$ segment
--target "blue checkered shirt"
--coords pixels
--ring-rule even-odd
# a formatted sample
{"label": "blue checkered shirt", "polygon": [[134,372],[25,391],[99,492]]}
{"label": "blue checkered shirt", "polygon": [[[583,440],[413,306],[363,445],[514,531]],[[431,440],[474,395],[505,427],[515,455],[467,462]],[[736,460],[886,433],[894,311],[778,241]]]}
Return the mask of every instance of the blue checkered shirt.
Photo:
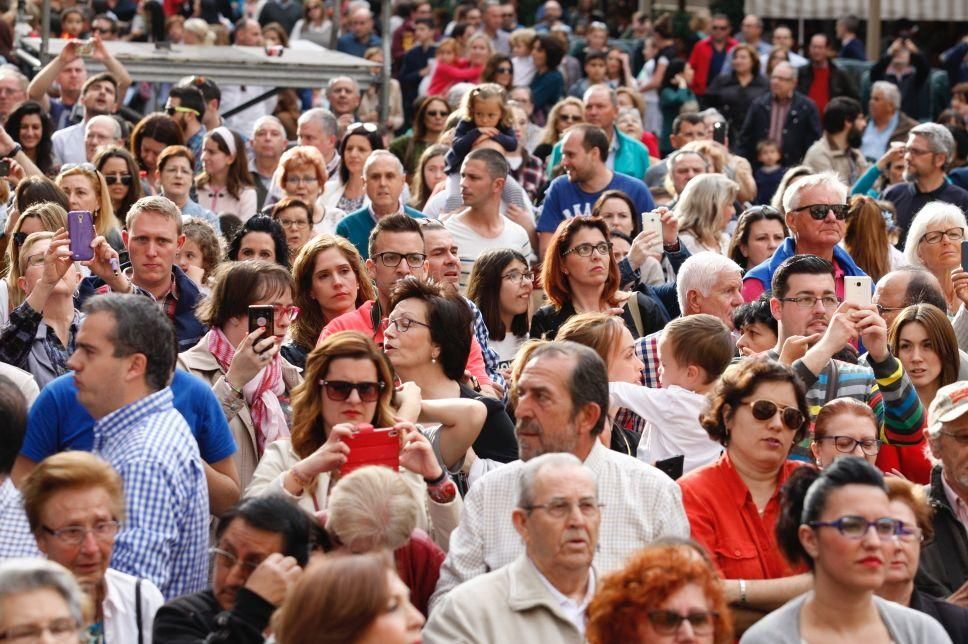
{"label": "blue checkered shirt", "polygon": [[151,579],[168,599],[207,588],[208,549],[208,495],[204,471],[197,445],[183,417],[172,406],[173,394],[167,387],[102,417],[94,426],[94,452],[111,464],[123,479],[126,507],[126,519],[115,541],[111,567],[134,576]]}
{"label": "blue checkered shirt", "polygon": [[30,531],[21,496],[9,477],[0,486],[0,560],[18,557],[43,557],[36,544],[34,536]]}
{"label": "blue checkered shirt", "polygon": [[[662,332],[658,331],[636,340],[634,344],[635,355],[642,361],[644,366],[642,372],[644,385],[653,388],[660,388],[659,372],[659,363],[657,349],[657,344]],[[614,423],[619,426],[637,433],[641,434],[645,427],[645,421],[636,414],[627,409],[622,408],[616,414]]]}
{"label": "blue checkered shirt", "polygon": [[500,357],[497,352],[490,348],[489,341],[490,335],[480,311],[474,302],[465,297],[465,299],[471,311],[473,319],[473,329],[474,333],[482,352],[486,370],[490,379],[505,390],[505,402],[507,402],[506,382],[500,372]]}

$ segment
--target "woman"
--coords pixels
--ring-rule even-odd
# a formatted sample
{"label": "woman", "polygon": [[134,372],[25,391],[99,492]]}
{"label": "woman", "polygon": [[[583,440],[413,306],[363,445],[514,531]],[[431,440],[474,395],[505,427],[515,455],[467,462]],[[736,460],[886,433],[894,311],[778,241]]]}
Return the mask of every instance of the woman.
{"label": "woman", "polygon": [[537,125],[544,125],[550,112],[557,102],[565,96],[565,87],[564,78],[558,68],[566,52],[559,40],[550,34],[542,33],[537,36],[532,46],[531,53],[535,69],[535,74],[530,85],[532,93],[532,100],[534,108],[532,118]]}
{"label": "woman", "polygon": [[228,259],[232,261],[258,260],[275,263],[288,270],[290,265],[289,256],[285,234],[280,224],[268,217],[260,215],[249,219],[238,231],[229,244],[227,255]]}
{"label": "woman", "polygon": [[644,130],[653,133],[662,132],[662,116],[659,101],[658,91],[661,85],[669,60],[661,45],[664,41],[658,30],[653,35],[644,38],[642,52],[645,62],[636,79],[636,87],[641,94],[645,105],[644,124]]}
{"label": "woman", "polygon": [[542,265],[541,279],[550,303],[540,308],[533,316],[530,331],[531,338],[554,339],[559,327],[572,315],[583,312],[618,312],[634,337],[641,337],[661,329],[668,320],[664,311],[648,296],[640,292],[627,293],[619,290],[619,269],[612,256],[607,227],[602,219],[580,216],[566,220],[557,230],[551,240]]}
{"label": "woman", "polygon": [[731,239],[727,255],[746,271],[769,259],[789,234],[785,221],[779,211],[771,206],[754,206],[745,210],[740,216]]}
{"label": "woman", "polygon": [[703,251],[709,251],[725,255],[729,252],[730,238],[726,230],[735,212],[735,203],[740,185],[721,174],[704,173],[693,177],[686,185],[676,204],[674,211],[679,223],[679,238],[691,255]]}
{"label": "woman", "polygon": [[58,641],[80,643],[85,621],[86,599],[73,575],[61,565],[52,562],[34,558],[9,559],[0,565],[0,633],[25,633],[32,637],[34,633],[42,634],[45,627],[51,637]]}
{"label": "woman", "polygon": [[284,231],[288,250],[288,259],[291,263],[302,248],[312,237],[314,232],[312,228],[313,214],[313,207],[299,199],[291,198],[284,198],[273,206],[271,214],[272,220],[279,224]]}
{"label": "woman", "polygon": [[786,556],[796,564],[806,564],[812,571],[813,588],[754,624],[741,639],[744,644],[843,641],[893,642],[899,644],[951,641],[940,624],[923,614],[875,596],[874,592],[883,585],[887,573],[886,554],[898,536],[900,523],[892,517],[883,475],[865,460],[854,457],[839,459],[821,473],[805,467],[785,486],[783,511],[777,526],[777,538]]}
{"label": "woman", "polygon": [[138,578],[109,567],[116,536],[125,517],[125,502],[121,477],[108,463],[85,451],[66,451],[46,458],[27,476],[22,485],[24,510],[40,550],[48,559],[71,570],[94,609],[86,628],[90,642],[151,642],[154,615],[164,602],[161,592],[150,580]]}
{"label": "woman", "polygon": [[959,206],[937,201],[926,204],[915,216],[909,226],[904,248],[905,259],[909,265],[924,267],[938,279],[948,305],[948,314],[953,316],[961,305],[961,300],[956,296],[951,277],[951,270],[961,267],[961,243],[966,237],[966,219]]}
{"label": "woman", "polygon": [[709,84],[704,99],[706,106],[716,108],[726,117],[733,140],[738,140],[747,113],[754,100],[769,91],[769,82],[760,72],[760,57],[756,48],[741,42],[729,52],[733,70],[728,74],[719,74]]}
{"label": "woman", "polygon": [[207,295],[210,291],[208,284],[211,274],[221,261],[223,256],[221,240],[215,230],[207,223],[201,220],[193,218],[183,222],[182,232],[185,236],[185,241],[175,258],[179,266]]}
{"label": "woman", "polygon": [[168,146],[158,155],[156,174],[158,181],[157,186],[162,196],[166,197],[178,207],[184,217],[194,217],[207,222],[216,230],[220,230],[219,218],[215,213],[202,207],[190,197],[193,184],[194,169],[194,157],[191,151],[185,146]]}
{"label": "woman", "polygon": [[469,485],[495,464],[508,463],[518,458],[514,427],[501,402],[483,396],[461,383],[470,350],[472,334],[470,310],[462,297],[435,284],[421,281],[411,276],[399,281],[391,294],[387,327],[384,333],[384,351],[398,378],[405,382],[414,382],[419,388],[423,399],[450,404],[459,399],[479,401],[486,407],[486,419],[469,418],[466,422],[449,421],[433,434],[435,449],[443,463],[452,471],[460,468],[466,452],[465,442],[450,442],[443,440],[449,435],[459,434],[470,439],[477,460],[470,464]]}
{"label": "woman", "polygon": [[697,545],[664,543],[648,547],[632,555],[623,569],[608,575],[597,583],[595,595],[587,609],[586,638],[590,644],[623,644],[629,642],[646,642],[653,644],[680,642],[702,642],[712,644],[726,644],[733,641],[732,619],[721,584],[714,570]]}
{"label": "woman", "polygon": [[357,249],[344,238],[335,235],[323,234],[313,239],[304,246],[294,260],[292,271],[295,288],[294,302],[300,309],[300,314],[290,327],[288,340],[283,344],[281,351],[286,360],[301,368],[305,368],[306,357],[316,345],[321,331],[328,323],[341,315],[353,311],[364,303],[376,297],[372,282],[364,267]]}
{"label": "woman", "polygon": [[116,218],[106,182],[104,177],[92,164],[85,163],[78,165],[64,165],[54,181],[68,197],[69,206],[72,211],[90,211],[93,215],[95,231],[97,235],[104,236],[111,246],[120,253],[126,250],[121,235],[121,224]]}
{"label": "woman", "polygon": [[504,153],[510,168],[510,174],[523,188],[531,202],[538,202],[543,193],[542,189],[545,184],[545,173],[544,162],[528,152],[524,144],[526,131],[530,120],[523,107],[515,103],[511,103],[512,124],[517,143],[516,150]]}
{"label": "woman", "polygon": [[434,454],[430,441],[410,421],[397,419],[414,416],[413,407],[419,411],[423,405],[419,400],[405,399],[401,392],[402,407],[396,411],[390,406],[395,392],[389,367],[374,343],[360,332],[346,331],[330,335],[308,356],[304,383],[292,393],[293,420],[291,437],[269,444],[244,495],[281,494],[293,500],[307,512],[316,513],[328,508],[331,489],[342,465],[346,463],[352,449],[348,442],[360,424],[369,424],[376,428],[394,428],[400,436],[399,468],[420,508],[418,526],[430,535],[436,543],[446,550],[451,532],[456,526],[462,504],[456,493],[456,488]]}
{"label": "woman", "polygon": [[407,587],[397,574],[389,556],[385,552],[336,556],[319,559],[309,565],[273,619],[273,630],[278,644],[409,644],[420,641],[424,618],[410,601]]}
{"label": "woman", "polygon": [[[333,193],[325,194],[324,187],[328,191],[326,164],[319,150],[312,146],[297,146],[285,151],[280,159],[278,171],[273,180],[281,190],[284,198],[297,199],[313,206],[312,233],[334,233],[337,223],[347,215],[345,211],[336,207],[335,200],[330,199]],[[271,205],[265,207],[271,211]]]}
{"label": "woman", "polygon": [[94,165],[104,178],[107,186],[113,209],[118,220],[122,222],[126,221],[128,210],[143,194],[137,164],[133,156],[126,149],[112,146],[100,148],[94,160]]}
{"label": "woman", "polygon": [[[639,271],[639,284],[654,285],[663,283],[665,279],[661,263],[662,257],[661,251],[656,251],[652,245],[654,238],[652,233],[639,236],[642,231],[641,215],[637,214],[635,205],[626,194],[618,190],[605,190],[593,205],[591,217],[600,217],[607,225],[611,235],[617,231],[627,236],[630,241],[627,254],[619,261],[620,273]],[[628,263],[628,269],[623,268],[621,261]],[[634,286],[634,279],[629,285]]]}
{"label": "woman", "polygon": [[[288,271],[279,265],[261,261],[223,263],[215,272],[211,295],[197,308],[196,317],[211,329],[197,345],[178,355],[178,366],[211,384],[213,392],[220,402],[238,448],[233,457],[243,490],[249,484],[266,447],[275,440],[289,435],[289,399],[293,390],[302,380],[298,370],[278,355],[278,348],[298,310],[292,303],[292,285]],[[251,305],[268,305],[274,308],[273,328],[260,327],[250,332],[248,310]]]}
{"label": "woman", "polygon": [[501,369],[506,371],[520,348],[529,339],[529,313],[534,274],[529,267],[527,260],[521,253],[512,249],[494,249],[484,253],[476,259],[470,273],[467,288],[467,296],[480,310],[489,333],[488,345],[499,355]]}
{"label": "woman", "polygon": [[728,601],[743,610],[770,611],[810,588],[810,577],[786,561],[777,546],[773,530],[781,511],[780,489],[800,463],[788,459],[791,448],[806,435],[809,411],[802,383],[790,368],[765,358],[749,358],[726,369],[716,386],[707,396],[710,405],[699,421],[711,438],[723,444],[726,450],[718,461],[689,472],[677,481],[682,490],[683,502],[692,531],[692,537],[706,548],[724,582]]}
{"label": "woman", "polygon": [[584,121],[584,105],[580,99],[573,97],[566,97],[554,104],[550,111],[539,142],[532,154],[545,162],[555,146],[568,128]]}
{"label": "woman", "polygon": [[634,86],[634,82],[629,64],[629,57],[627,52],[619,48],[615,47],[607,50],[606,59],[606,75],[608,84],[615,88],[630,88]]}
{"label": "woman", "polygon": [[257,197],[252,178],[248,168],[248,161],[244,151],[245,145],[241,137],[223,126],[208,132],[204,138],[202,154],[203,171],[196,178],[196,192],[199,205],[217,215],[225,212],[234,214],[244,222],[257,212]]}
{"label": "woman", "polygon": [[440,144],[434,144],[424,149],[414,171],[410,176],[410,189],[411,197],[408,205],[421,212],[432,194],[435,187],[446,179],[445,166],[445,157],[450,147]]}
{"label": "woman", "polygon": [[141,171],[140,175],[143,185],[143,190],[146,195],[152,195],[159,194],[157,167],[158,157],[167,146],[184,146],[185,138],[181,128],[171,117],[161,113],[152,113],[141,119],[132,130],[131,136],[130,151],[137,161]]}
{"label": "woman", "polygon": [[660,107],[662,114],[662,129],[660,137],[660,151],[664,157],[673,151],[672,145],[669,138],[671,134],[673,122],[687,104],[694,104],[697,100],[690,87],[694,73],[692,67],[687,63],[678,58],[670,61],[659,89]]}
{"label": "woman", "polygon": [[645,145],[651,157],[659,158],[658,138],[655,134],[644,129],[644,122],[643,111],[633,99],[641,102],[641,98],[632,88],[619,88],[616,93],[619,99],[619,113],[615,123],[618,129],[633,139]]}
{"label": "woman", "polygon": [[954,643],[968,641],[968,609],[932,596],[915,588],[915,577],[918,571],[922,543],[931,541],[934,536],[933,516],[935,511],[927,498],[923,487],[897,477],[885,477],[891,517],[901,522],[898,538],[887,544],[887,571],[884,584],[874,592],[880,597],[929,615],[942,624]]}
{"label": "woman", "polygon": [[[383,137],[378,127],[372,123],[356,123],[349,127],[340,142],[338,152],[340,159],[339,172],[326,183],[324,202],[327,207],[335,208],[349,214],[365,206],[368,202],[366,195],[362,172],[365,161],[374,150],[384,149]],[[328,232],[335,232],[335,224],[333,230]]]}
{"label": "woman", "polygon": [[480,83],[495,83],[503,87],[507,93],[512,89],[514,76],[514,70],[511,58],[507,55],[502,53],[495,53],[488,58],[481,75]]}
{"label": "woman", "polygon": [[4,124],[5,129],[12,139],[22,147],[23,151],[38,168],[43,173],[49,176],[54,174],[55,161],[51,139],[54,129],[52,122],[41,104],[31,99],[20,104],[8,115]]}
{"label": "woman", "polygon": [[443,131],[447,118],[451,111],[447,103],[443,98],[431,96],[424,99],[419,105],[414,112],[412,133],[405,134],[393,140],[390,144],[388,149],[402,161],[407,176],[412,180],[415,176],[415,171],[424,151],[435,144]]}
{"label": "woman", "polygon": [[740,305],[733,313],[733,328],[740,334],[736,341],[736,347],[742,357],[750,357],[765,353],[774,349],[778,339],[778,322],[772,315],[769,296],[761,295],[758,299]]}
{"label": "woman", "polygon": [[329,18],[332,9],[325,8],[322,0],[309,0],[303,4],[303,17],[296,22],[290,35],[291,40],[308,40],[326,48],[331,45],[332,22]]}
{"label": "woman", "polygon": [[871,198],[864,196],[854,196],[849,199],[850,208],[847,219],[844,238],[841,243],[860,268],[876,283],[887,273],[898,268],[906,263],[904,255],[890,242],[887,222],[879,205]]}
{"label": "woman", "polygon": [[818,468],[823,469],[827,467],[837,458],[847,455],[863,458],[874,465],[883,443],[878,439],[879,431],[877,419],[870,407],[863,402],[850,398],[839,398],[830,401],[823,405],[817,415],[814,424],[814,432],[810,447]]}
{"label": "woman", "polygon": [[[21,275],[20,264],[21,247],[30,234],[44,231],[53,233],[60,229],[67,229],[66,211],[68,207],[65,196],[62,203],[41,201],[22,210],[23,214],[16,218],[9,233],[11,240],[6,249],[6,269],[0,292],[0,322],[6,323],[9,313],[23,302],[24,296],[18,282]],[[60,191],[51,181],[44,179],[49,185],[49,189]],[[21,182],[21,187],[27,182]]]}
{"label": "woman", "polygon": [[[383,50],[379,47],[369,47],[364,54],[364,59],[378,64],[379,68],[370,68],[370,72],[374,79],[362,94],[358,111],[360,121],[378,123],[380,111],[382,88],[382,79],[383,60]],[[390,78],[389,105],[387,120],[383,125],[387,132],[396,132],[404,125],[403,103],[400,85],[398,79]]]}

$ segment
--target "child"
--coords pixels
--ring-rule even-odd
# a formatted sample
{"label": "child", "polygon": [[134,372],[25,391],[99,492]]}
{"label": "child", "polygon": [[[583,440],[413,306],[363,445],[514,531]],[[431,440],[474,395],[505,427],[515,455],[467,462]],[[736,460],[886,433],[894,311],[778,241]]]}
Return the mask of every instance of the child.
{"label": "child", "polygon": [[511,48],[513,71],[512,87],[529,87],[535,74],[535,69],[531,53],[532,46],[536,36],[535,29],[518,29],[511,33],[509,40]]}
{"label": "child", "polygon": [[603,83],[608,83],[607,74],[607,52],[600,50],[586,52],[584,66],[585,77],[575,82],[569,90],[568,95],[582,99],[585,92],[590,86]]}
{"label": "child", "polygon": [[623,382],[610,382],[611,404],[628,409],[643,418],[646,422],[636,456],[648,464],[684,454],[683,473],[715,461],[722,451],[722,445],[710,438],[698,421],[706,403],[706,394],[734,357],[734,345],[730,331],[722,321],[708,314],[694,314],[671,321],[664,329],[658,343],[659,373],[662,388],[656,389]]}
{"label": "child", "polygon": [[517,150],[517,140],[512,127],[512,113],[507,105],[506,92],[502,87],[494,83],[486,83],[477,86],[465,94],[458,112],[459,117],[450,149],[445,159],[445,173],[451,174],[459,171],[464,158],[472,149],[475,142],[482,136],[491,138],[509,152]]}
{"label": "child", "polygon": [[87,20],[84,11],[79,7],[70,7],[63,10],[60,17],[61,23],[61,38],[68,39],[81,39],[86,33]]}
{"label": "child", "polygon": [[471,67],[466,59],[459,58],[459,46],[457,40],[450,38],[445,38],[439,42],[433,60],[433,69],[431,73],[431,78],[428,90],[428,95],[437,96],[445,96],[450,88],[458,82],[476,82],[479,77],[483,67],[479,66]]}
{"label": "child", "polygon": [[780,151],[775,141],[765,139],[758,142],[756,149],[759,166],[754,172],[754,179],[757,186],[756,204],[768,204],[776,191],[783,176],[787,169],[779,164],[781,157]]}

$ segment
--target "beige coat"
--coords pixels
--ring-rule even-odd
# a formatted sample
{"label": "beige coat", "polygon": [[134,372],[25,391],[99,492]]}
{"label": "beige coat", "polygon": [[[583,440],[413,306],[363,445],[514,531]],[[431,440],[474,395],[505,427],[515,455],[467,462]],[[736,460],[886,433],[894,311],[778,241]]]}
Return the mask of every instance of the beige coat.
{"label": "beige coat", "polygon": [[[256,433],[248,406],[243,398],[237,395],[226,383],[224,373],[212,353],[208,350],[209,334],[205,334],[197,345],[178,355],[177,366],[203,379],[211,385],[213,392],[220,403],[238,448],[233,457],[240,477],[241,490],[244,490],[251,480],[259,461],[256,439]],[[282,359],[282,375],[287,395],[302,382],[301,370]]]}

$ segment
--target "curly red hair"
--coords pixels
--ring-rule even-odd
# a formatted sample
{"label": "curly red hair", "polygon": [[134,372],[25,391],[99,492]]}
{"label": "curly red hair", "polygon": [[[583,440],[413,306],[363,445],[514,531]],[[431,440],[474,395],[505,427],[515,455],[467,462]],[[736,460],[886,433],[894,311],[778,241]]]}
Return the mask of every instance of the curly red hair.
{"label": "curly red hair", "polygon": [[721,582],[711,565],[695,547],[687,544],[649,546],[633,555],[624,568],[605,577],[601,582],[587,610],[586,638],[590,644],[615,644],[638,641],[640,637],[639,627],[649,611],[657,610],[668,597],[691,582],[701,586],[711,611],[716,613],[713,643],[726,644],[733,641],[733,625]]}

